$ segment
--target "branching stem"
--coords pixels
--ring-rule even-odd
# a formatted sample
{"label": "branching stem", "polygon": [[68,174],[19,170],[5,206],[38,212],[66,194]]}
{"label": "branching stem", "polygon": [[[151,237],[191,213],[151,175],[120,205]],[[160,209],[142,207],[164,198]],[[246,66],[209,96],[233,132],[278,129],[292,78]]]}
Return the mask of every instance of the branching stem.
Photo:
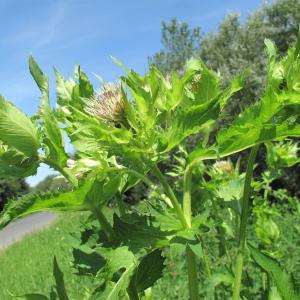
{"label": "branching stem", "polygon": [[168,182],[164,176],[161,172],[157,165],[153,165],[152,168],[152,170],[155,175],[158,179],[162,185],[173,206],[180,221],[184,229],[185,228],[189,228],[188,222],[187,221],[185,217],[182,209],[181,206],[174,193]]}

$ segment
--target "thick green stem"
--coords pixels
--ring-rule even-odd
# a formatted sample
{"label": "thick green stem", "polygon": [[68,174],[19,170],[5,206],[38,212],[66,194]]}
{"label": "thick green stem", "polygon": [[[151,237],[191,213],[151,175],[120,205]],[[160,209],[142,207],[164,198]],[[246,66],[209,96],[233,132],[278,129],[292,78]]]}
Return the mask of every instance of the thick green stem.
{"label": "thick green stem", "polygon": [[233,300],[239,300],[240,298],[241,283],[242,277],[243,265],[245,244],[246,242],[246,235],[247,225],[249,213],[249,202],[251,190],[251,183],[253,175],[253,171],[255,160],[259,145],[255,145],[251,150],[248,161],[245,179],[243,196],[242,203],[242,211],[241,216],[239,233],[238,242],[238,252],[236,260],[235,273],[235,278],[233,290]]}
{"label": "thick green stem", "polygon": [[98,220],[101,226],[101,227],[105,233],[108,239],[111,240],[115,237],[115,234],[111,225],[103,213],[100,208],[93,208],[92,211]]}
{"label": "thick green stem", "polygon": [[51,160],[41,155],[40,158],[41,161],[49,166],[54,169],[58,171],[75,187],[79,186],[78,185],[78,181],[76,177],[65,169],[66,168],[62,168],[57,164]]}
{"label": "thick green stem", "polygon": [[[198,281],[197,266],[196,255],[187,244],[186,248],[187,264],[188,274],[189,290],[190,300],[198,300],[199,298]],[[187,167],[184,174],[183,185],[183,213],[186,221],[189,228],[191,228],[192,223],[191,200],[191,193],[192,173],[191,168]]]}
{"label": "thick green stem", "polygon": [[189,227],[191,227],[191,220],[192,216],[191,209],[191,185],[192,173],[190,168],[188,166],[184,173],[183,190],[183,211],[184,215]]}
{"label": "thick green stem", "polygon": [[198,282],[197,273],[197,265],[196,256],[194,252],[190,249],[189,245],[187,245],[186,248],[187,263],[188,273],[189,292],[190,296],[190,300],[198,300],[199,298]]}
{"label": "thick green stem", "polygon": [[189,226],[182,209],[180,204],[177,199],[173,191],[168,182],[164,176],[161,172],[157,165],[153,165],[155,166],[152,166],[152,170],[155,175],[158,179],[162,185],[174,208],[183,227],[185,228],[189,228]]}

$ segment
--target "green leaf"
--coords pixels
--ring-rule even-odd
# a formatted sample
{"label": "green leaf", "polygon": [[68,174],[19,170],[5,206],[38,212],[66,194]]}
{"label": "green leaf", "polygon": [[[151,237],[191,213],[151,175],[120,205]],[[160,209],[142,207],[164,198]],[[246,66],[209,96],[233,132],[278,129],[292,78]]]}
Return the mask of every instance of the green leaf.
{"label": "green leaf", "polygon": [[19,110],[11,103],[7,101],[0,95],[0,140],[5,144],[16,149],[21,152],[28,157],[37,156],[37,151],[39,148],[39,140],[37,131],[34,125],[28,117],[24,113]]}
{"label": "green leaf", "polygon": [[59,194],[58,195],[48,194],[40,195],[42,194],[30,194],[23,196],[16,200],[11,200],[5,205],[4,209],[0,214],[0,229],[4,227],[9,223],[19,218],[32,214],[36,212],[49,211],[69,211],[88,210],[88,208],[85,204],[84,199],[91,186],[91,182],[87,182],[78,188],[76,190]]}
{"label": "green leaf", "polygon": [[72,253],[73,251],[74,265],[75,267],[78,272],[78,275],[91,275],[95,276],[98,272],[105,264],[105,259],[98,253],[94,251],[90,248],[84,245],[80,245],[75,248],[73,248]]}
{"label": "green leaf", "polygon": [[81,70],[80,66],[78,66],[75,70],[75,75],[78,80],[80,93],[80,96],[85,98],[89,98],[94,94],[94,90],[92,85],[89,80],[87,75]]}
{"label": "green leaf", "polygon": [[157,249],[144,256],[139,264],[135,273],[132,277],[131,283],[136,289],[138,293],[140,293],[153,286],[156,281],[162,277],[162,273],[163,271],[165,258],[162,255],[162,250]]}
{"label": "green leaf", "polygon": [[153,226],[151,221],[149,217],[138,215],[133,213],[126,215],[122,216],[121,218],[114,214],[113,219],[113,227],[114,231],[119,239],[124,243],[122,244],[128,245],[129,249],[135,253],[137,253],[141,249],[145,248],[152,249],[150,248],[160,247],[168,244],[167,236],[173,235],[171,231],[163,231],[159,228]]}
{"label": "green leaf", "polygon": [[118,192],[122,177],[118,174],[114,173],[110,173],[106,178],[96,179],[94,181],[89,192],[87,194],[85,198],[85,202],[87,206],[91,207],[92,209],[95,207],[102,207]]}
{"label": "green leaf", "polygon": [[40,163],[38,156],[28,157],[22,153],[11,147],[0,145],[0,176],[4,176],[25,177],[35,175],[38,167]]}
{"label": "green leaf", "polygon": [[286,271],[282,270],[278,262],[274,259],[261,252],[253,246],[249,245],[251,251],[251,255],[254,260],[261,268],[272,276],[277,287],[279,294],[282,296],[283,300],[296,300],[300,298],[300,294],[296,290],[293,283],[292,278]]}
{"label": "green leaf", "polygon": [[45,149],[46,159],[46,163],[55,169],[59,171],[66,166],[66,164],[68,157],[64,149],[64,141],[63,137],[62,132],[55,117],[53,110],[51,108],[49,98],[49,81],[47,76],[45,76],[31,55],[29,61],[29,68],[32,75],[37,84],[40,89],[42,94],[41,99],[42,100],[39,113],[42,133],[43,137],[43,144]]}
{"label": "green leaf", "polygon": [[227,286],[232,285],[234,281],[234,279],[230,273],[216,273],[207,279],[206,286],[207,296],[207,300],[214,300],[215,298],[215,290],[218,285],[223,284]]}
{"label": "green leaf", "polygon": [[[131,276],[136,268],[137,264],[136,260],[133,254],[129,251],[127,247],[121,247],[114,249],[98,248],[94,250],[100,254],[106,259],[106,263],[104,267],[98,272],[97,279],[100,280],[102,279],[104,282],[101,290],[96,292],[91,298],[90,300],[120,300],[119,295],[121,291],[125,291],[129,285]],[[117,275],[117,280],[113,278]]]}
{"label": "green leaf", "polygon": [[73,79],[67,80],[65,80],[63,76],[54,68],[54,71],[56,79],[56,83],[57,103],[60,113],[62,109],[64,113],[70,114],[70,111],[68,111],[68,105],[69,107],[71,100],[72,102],[72,97],[73,91],[76,85],[76,83]]}
{"label": "green leaf", "polygon": [[202,69],[200,72],[200,77],[199,82],[195,83],[195,101],[198,103],[204,103],[211,100],[215,98],[220,94],[219,79],[219,78],[216,73],[212,71],[207,68],[202,63]]}
{"label": "green leaf", "polygon": [[56,259],[56,257],[54,257],[53,268],[53,273],[55,280],[55,288],[57,292],[59,300],[69,300],[69,298],[67,294],[64,281],[64,277],[63,273],[60,269]]}
{"label": "green leaf", "polygon": [[163,144],[167,143],[167,147],[162,152],[167,152],[180,143],[183,139],[192,134],[199,132],[206,124],[210,123],[215,122],[221,110],[220,104],[217,98],[210,102],[206,102],[202,104],[188,108],[188,109],[176,111],[172,116],[172,122],[171,126],[162,136],[162,140]]}
{"label": "green leaf", "polygon": [[290,167],[300,162],[300,158],[298,156],[299,148],[297,143],[293,143],[292,141],[285,141],[287,142],[270,143],[266,143],[267,153],[267,162],[270,168],[275,168]]}

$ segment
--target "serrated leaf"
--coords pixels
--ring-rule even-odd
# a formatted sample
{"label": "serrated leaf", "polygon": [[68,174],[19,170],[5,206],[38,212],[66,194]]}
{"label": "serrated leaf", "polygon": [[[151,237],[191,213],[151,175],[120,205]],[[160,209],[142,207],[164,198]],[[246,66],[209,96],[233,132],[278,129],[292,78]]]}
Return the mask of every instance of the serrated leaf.
{"label": "serrated leaf", "polygon": [[[104,267],[99,271],[96,278],[104,280],[104,284],[102,289],[98,291],[92,296],[90,300],[119,300],[119,293],[126,290],[130,282],[130,279],[137,265],[136,259],[133,254],[129,251],[127,247],[120,247],[115,249],[98,248],[94,250],[101,255],[106,259],[106,263]],[[118,279],[114,280],[114,275],[118,275]]]}
{"label": "serrated leaf", "polygon": [[32,214],[36,212],[51,211],[69,211],[88,210],[88,208],[84,202],[85,197],[91,186],[91,182],[87,182],[75,190],[73,191],[57,194],[59,195],[48,194],[44,195],[38,194],[29,194],[21,197],[16,200],[11,200],[5,205],[4,209],[0,214],[0,229],[4,227],[9,223],[19,218]]}
{"label": "serrated leaf", "polygon": [[85,198],[85,203],[92,208],[95,207],[102,207],[118,192],[121,181],[121,177],[120,174],[112,173],[110,173],[106,178],[96,179],[94,181],[89,192],[87,194]]}
{"label": "serrated leaf", "polygon": [[11,103],[7,101],[0,95],[0,140],[5,144],[16,149],[24,154],[29,157],[33,156],[37,156],[37,151],[39,148],[39,140],[37,131],[34,125],[30,119],[22,112],[18,109]]}
{"label": "serrated leaf", "polygon": [[162,250],[157,249],[144,256],[139,264],[135,273],[132,277],[131,282],[134,286],[138,293],[140,293],[144,291],[150,287],[153,286],[156,281],[162,277],[162,273],[164,268],[164,263],[165,259],[162,255]]}
{"label": "serrated leaf", "polygon": [[95,276],[98,272],[105,264],[105,259],[98,253],[94,251],[90,248],[84,245],[80,245],[79,247],[73,248],[73,253],[74,263],[75,267],[78,272],[79,275],[91,275]]}
{"label": "serrated leaf", "polygon": [[261,252],[253,246],[249,245],[251,251],[251,255],[254,260],[261,268],[272,276],[277,287],[278,291],[284,300],[296,300],[300,298],[300,294],[296,290],[293,283],[292,278],[286,271],[282,270],[278,262],[274,259]]}
{"label": "serrated leaf", "polygon": [[141,216],[133,213],[131,214],[125,215],[121,218],[114,214],[113,219],[113,227],[114,231],[118,237],[123,243],[129,247],[129,249],[135,253],[144,248],[148,248],[149,249],[168,244],[167,236],[173,235],[171,231],[163,231],[158,228],[153,226],[150,219],[146,216]]}
{"label": "serrated leaf", "polygon": [[38,156],[28,157],[22,153],[13,148],[0,145],[0,176],[4,176],[25,177],[35,175],[38,167],[40,163]]}
{"label": "serrated leaf", "polygon": [[215,122],[221,110],[220,104],[216,98],[214,101],[208,102],[195,106],[193,106],[185,110],[180,110],[174,113],[173,118],[172,124],[168,131],[167,131],[162,135],[162,139],[163,143],[167,143],[167,147],[162,152],[167,152],[180,143],[183,139],[192,134],[199,132],[203,126],[210,122]]}
{"label": "serrated leaf", "polygon": [[45,76],[31,55],[29,61],[29,67],[30,71],[40,90],[42,94],[41,99],[41,103],[39,115],[40,117],[41,129],[43,136],[43,143],[44,145],[47,163],[52,167],[59,170],[65,167],[68,157],[65,151],[64,146],[64,141],[63,137],[62,132],[55,117],[53,110],[51,108],[49,98],[49,81],[47,76]]}

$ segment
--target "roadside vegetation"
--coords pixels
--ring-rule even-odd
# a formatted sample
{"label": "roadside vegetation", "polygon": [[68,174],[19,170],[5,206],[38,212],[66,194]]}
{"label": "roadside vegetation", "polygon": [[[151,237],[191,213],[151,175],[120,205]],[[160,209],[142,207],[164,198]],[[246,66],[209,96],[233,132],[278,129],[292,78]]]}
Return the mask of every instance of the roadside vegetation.
{"label": "roadside vegetation", "polygon": [[[299,189],[292,179],[289,185],[287,180],[299,166],[300,106],[300,30],[296,36],[292,30],[293,37],[284,48],[269,39],[255,39],[262,44],[256,53],[260,58],[261,72],[258,88],[249,102],[242,91],[254,87],[252,70],[235,68],[233,62],[228,63],[229,74],[220,65],[220,70],[195,55],[186,58],[180,68],[166,71],[161,67],[177,57],[163,52],[154,57],[155,62],[143,76],[128,68],[114,57],[114,61],[125,73],[113,83],[105,83],[100,80],[101,90],[97,91],[81,68],[76,66],[73,78],[64,78],[55,68],[56,84],[56,107],[51,107],[49,97],[49,80],[31,55],[29,59],[29,70],[41,93],[40,109],[33,117],[29,117],[4,98],[0,96],[0,174],[24,177],[34,174],[41,163],[46,164],[64,177],[63,184],[68,188],[60,189],[55,183],[50,191],[42,184],[33,192],[8,202],[0,216],[0,229],[17,219],[42,211],[62,212],[62,218],[42,233],[38,233],[11,247],[0,258],[6,264],[11,251],[20,264],[21,256],[27,269],[26,255],[34,256],[33,244],[39,248],[54,244],[51,248],[37,254],[41,271],[24,269],[19,274],[31,276],[32,284],[21,291],[16,286],[8,287],[10,294],[28,300],[55,300],[84,299],[89,300],[212,299],[265,299],[296,300],[300,298],[299,225],[300,214]],[[163,28],[172,35],[165,35],[167,43],[183,45],[178,38],[176,20]],[[74,146],[75,156],[66,152],[64,142],[65,133]],[[195,29],[187,38],[200,38],[200,32]],[[240,37],[244,37],[244,27],[236,24]],[[290,8],[283,5],[291,1],[282,1],[278,7],[284,11]],[[243,101],[238,109],[231,110],[240,97]],[[220,37],[216,35],[209,40],[216,46]],[[202,52],[203,56],[213,53],[216,48]],[[272,9],[265,9],[264,13],[272,17]],[[234,46],[244,48],[243,39]],[[240,57],[241,67],[247,61]],[[209,48],[207,40],[201,46]],[[29,260],[32,267],[37,260]],[[44,181],[54,183],[51,177]],[[232,17],[227,25],[234,24]],[[185,24],[182,33],[187,33]],[[44,275],[47,279],[41,286]]]}

